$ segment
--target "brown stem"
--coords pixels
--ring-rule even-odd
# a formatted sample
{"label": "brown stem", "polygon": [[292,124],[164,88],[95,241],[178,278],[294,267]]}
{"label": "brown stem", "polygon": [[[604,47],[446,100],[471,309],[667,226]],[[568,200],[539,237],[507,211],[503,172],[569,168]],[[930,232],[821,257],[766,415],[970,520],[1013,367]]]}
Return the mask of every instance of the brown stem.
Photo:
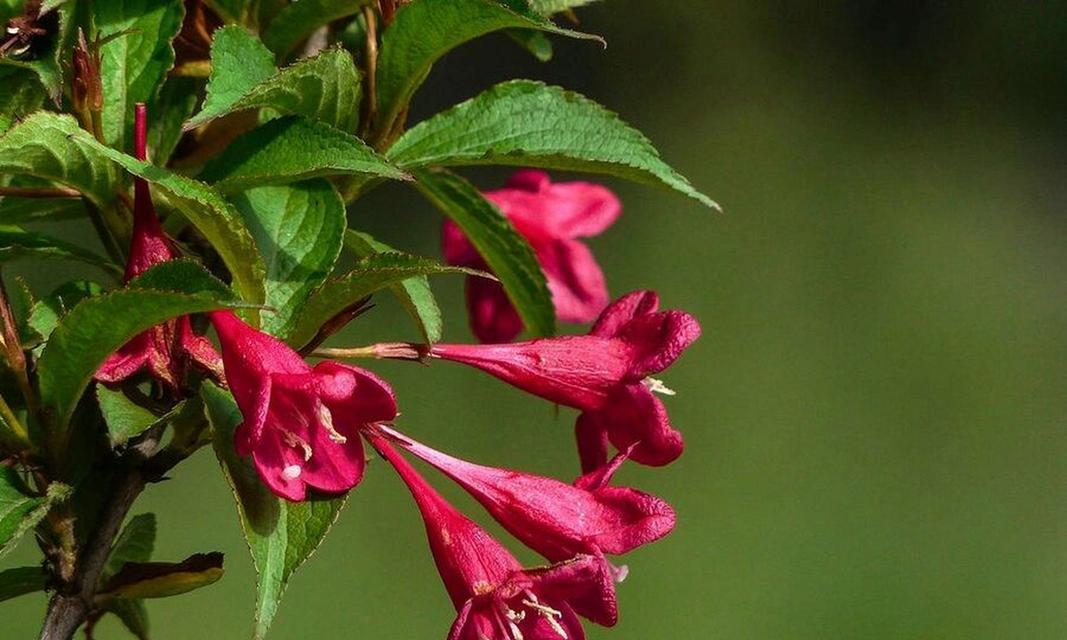
{"label": "brown stem", "polygon": [[344,358],[349,359],[364,358],[410,360],[425,362],[430,357],[428,345],[412,343],[392,342],[394,343],[379,343],[363,347],[345,348],[318,348],[311,352],[312,356],[327,358]]}
{"label": "brown stem", "polygon": [[369,6],[363,6],[362,12],[366,25],[365,54],[365,78],[366,94],[364,104],[363,125],[364,139],[373,129],[374,121],[377,115],[376,78],[376,72],[378,52],[377,29],[377,17],[374,10]]}
{"label": "brown stem", "polygon": [[0,196],[5,196],[27,198],[79,198],[83,195],[78,191],[74,189],[62,187],[0,187]]}

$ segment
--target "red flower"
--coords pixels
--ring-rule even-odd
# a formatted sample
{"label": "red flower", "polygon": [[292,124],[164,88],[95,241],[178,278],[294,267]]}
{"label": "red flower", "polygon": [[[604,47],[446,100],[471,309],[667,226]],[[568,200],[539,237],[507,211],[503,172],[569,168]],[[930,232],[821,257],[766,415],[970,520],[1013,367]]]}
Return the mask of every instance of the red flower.
{"label": "red flower", "polygon": [[584,476],[573,486],[554,479],[515,471],[479,465],[455,458],[420,443],[391,429],[383,427],[377,430],[393,442],[443,472],[475,497],[508,532],[551,561],[563,561],[580,554],[599,556],[603,553],[619,555],[665,536],[674,528],[675,513],[666,502],[654,496],[629,488],[608,486],[611,477],[627,456],[623,453],[600,473]]}
{"label": "red flower", "polygon": [[[602,185],[586,182],[551,183],[549,176],[541,171],[523,170],[514,174],[505,188],[484,193],[485,197],[497,205],[515,227],[530,243],[545,274],[558,317],[563,322],[590,322],[610,302],[604,276],[589,249],[577,239],[598,235],[614,222],[620,213],[621,206],[617,197]],[[472,330],[481,342],[510,342],[523,330],[523,323],[498,282],[472,277],[467,279],[466,292]],[[486,264],[458,227],[446,221],[443,231],[443,248],[446,261],[451,264],[486,269]]]}
{"label": "red flower", "polygon": [[307,487],[330,493],[340,493],[352,488],[363,478],[364,452],[359,436],[359,429],[367,424],[393,420],[397,412],[394,395],[388,384],[365,370],[331,361],[320,362],[313,368],[283,342],[246,324],[230,311],[212,312],[210,317],[219,336],[228,383],[245,420],[238,428],[234,443],[239,454],[251,456],[261,479],[275,494],[292,501],[305,500]]}
{"label": "red flower", "polygon": [[458,613],[447,640],[583,640],[585,635],[576,613],[604,626],[613,626],[617,620],[617,608],[612,578],[605,563],[593,556],[581,555],[545,568],[524,569],[511,553],[482,528],[459,512],[441,496],[380,436],[369,434],[372,445],[393,465],[412,493],[423,517],[430,546],[439,572]]}
{"label": "red flower", "polygon": [[582,410],[576,429],[583,470],[589,472],[607,463],[609,442],[621,451],[630,449],[630,457],[638,463],[656,466],[668,464],[682,454],[683,438],[670,424],[666,409],[653,392],[674,394],[651,375],[667,369],[700,334],[700,326],[694,317],[681,311],[658,311],[659,299],[653,291],[638,291],[620,298],[603,312],[588,335],[555,337],[511,344],[469,345],[437,344],[429,352],[434,356],[474,366],[517,387],[554,402]]}
{"label": "red flower", "polygon": [[[183,316],[153,327],[135,337],[105,360],[95,376],[98,380],[108,383],[120,382],[147,368],[150,374],[175,392],[179,391],[188,364],[196,365],[216,379],[222,379],[221,359],[209,340],[194,333],[189,318]],[[127,282],[157,264],[180,258],[180,253],[163,232],[151,199],[148,183],[138,176],[135,180],[134,219],[131,242],[124,278]],[[135,114],[135,151],[137,159],[146,160],[146,112],[143,104],[137,104]]]}

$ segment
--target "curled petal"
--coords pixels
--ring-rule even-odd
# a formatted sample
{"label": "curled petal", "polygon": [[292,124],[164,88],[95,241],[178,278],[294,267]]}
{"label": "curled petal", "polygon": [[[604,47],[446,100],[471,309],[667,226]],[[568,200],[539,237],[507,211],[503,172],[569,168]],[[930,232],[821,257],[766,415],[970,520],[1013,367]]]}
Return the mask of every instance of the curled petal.
{"label": "curled petal", "polygon": [[673,363],[701,334],[701,327],[695,318],[689,314],[681,311],[665,311],[635,318],[619,331],[618,337],[631,345],[634,350],[634,359],[630,373],[634,379],[639,380],[665,369]]}
{"label": "curled petal", "polygon": [[594,325],[590,333],[602,337],[615,337],[632,319],[657,312],[659,305],[659,297],[655,292],[647,290],[639,290],[628,294],[620,298],[606,308]]}
{"label": "curled petal", "polygon": [[635,462],[652,466],[661,466],[671,463],[680,456],[684,448],[683,436],[672,427],[665,406],[652,392],[639,383],[624,386],[607,401],[601,409],[584,412],[579,416],[577,430],[582,431],[606,433],[609,440],[619,450],[631,449],[630,456]]}
{"label": "curled petal", "polygon": [[376,375],[360,368],[332,361],[322,361],[313,368],[324,401],[334,413],[337,420],[348,427],[355,440],[359,425],[391,421],[397,416],[396,398],[390,385]]}
{"label": "curled petal", "polygon": [[588,247],[580,242],[572,240],[561,240],[538,246],[537,255],[545,274],[559,320],[566,322],[592,322],[609,302],[609,295],[604,275]]}

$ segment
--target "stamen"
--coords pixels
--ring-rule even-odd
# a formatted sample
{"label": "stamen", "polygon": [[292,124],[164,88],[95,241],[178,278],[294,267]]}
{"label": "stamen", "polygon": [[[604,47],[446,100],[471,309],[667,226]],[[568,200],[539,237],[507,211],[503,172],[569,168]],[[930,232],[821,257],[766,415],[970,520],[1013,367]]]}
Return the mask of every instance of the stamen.
{"label": "stamen", "polygon": [[333,424],[332,415],[329,409],[324,404],[318,403],[316,410],[320,424],[328,433],[331,440],[337,443],[342,444],[346,442],[348,438],[337,432]]}
{"label": "stamen", "polygon": [[7,34],[10,35],[17,35],[20,33],[20,29],[18,27],[14,26],[8,26],[6,29]]}
{"label": "stamen", "polygon": [[555,632],[564,640],[568,640],[569,636],[559,621],[563,616],[562,612],[539,602],[535,594],[528,590],[525,590],[528,599],[521,600],[522,604],[532,609],[545,618]]}
{"label": "stamen", "polygon": [[296,448],[302,449],[305,462],[309,460],[312,456],[312,448],[306,441],[289,431],[283,431],[283,437],[287,445]]}
{"label": "stamen", "polygon": [[661,380],[651,377],[647,377],[642,380],[642,384],[647,388],[654,393],[659,393],[665,395],[673,396],[677,393],[665,385]]}
{"label": "stamen", "polygon": [[290,465],[284,468],[282,474],[285,479],[290,480],[294,480],[298,478],[302,473],[302,469],[299,465]]}

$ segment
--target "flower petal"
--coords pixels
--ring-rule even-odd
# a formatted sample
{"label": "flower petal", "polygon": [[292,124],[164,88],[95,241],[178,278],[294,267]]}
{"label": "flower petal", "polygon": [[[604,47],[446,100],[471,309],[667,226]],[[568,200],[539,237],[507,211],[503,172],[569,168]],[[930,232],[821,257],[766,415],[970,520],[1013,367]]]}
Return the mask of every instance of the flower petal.
{"label": "flower petal", "polygon": [[602,337],[614,337],[633,319],[656,312],[659,306],[659,297],[655,292],[647,290],[638,290],[625,295],[617,300],[605,309],[594,325],[590,333]]}
{"label": "flower petal", "polygon": [[583,323],[593,321],[609,302],[609,295],[604,275],[588,247],[576,240],[562,240],[540,245],[537,250],[537,257],[543,268],[559,321]]}
{"label": "flower petal", "polygon": [[604,431],[613,445],[620,451],[632,447],[630,457],[636,462],[651,466],[662,466],[671,463],[680,456],[684,448],[683,436],[671,426],[666,409],[661,401],[650,391],[640,383],[625,385],[617,392],[598,410],[584,412],[579,418],[579,430]]}
{"label": "flower petal", "polygon": [[261,479],[274,494],[291,501],[303,501],[306,496],[306,483],[303,474],[295,475],[290,469],[303,467],[304,461],[299,452],[284,441],[281,432],[269,429],[257,443],[252,455],[254,464]]}
{"label": "flower petal", "polygon": [[481,343],[504,343],[511,342],[523,331],[524,325],[517,311],[512,304],[500,283],[484,278],[471,276],[466,279],[466,298],[471,329]]}
{"label": "flower petal", "polygon": [[629,343],[634,348],[634,359],[630,373],[636,381],[665,369],[673,363],[701,334],[701,328],[697,320],[691,315],[684,312],[671,310],[637,317],[622,328],[617,337]]}

